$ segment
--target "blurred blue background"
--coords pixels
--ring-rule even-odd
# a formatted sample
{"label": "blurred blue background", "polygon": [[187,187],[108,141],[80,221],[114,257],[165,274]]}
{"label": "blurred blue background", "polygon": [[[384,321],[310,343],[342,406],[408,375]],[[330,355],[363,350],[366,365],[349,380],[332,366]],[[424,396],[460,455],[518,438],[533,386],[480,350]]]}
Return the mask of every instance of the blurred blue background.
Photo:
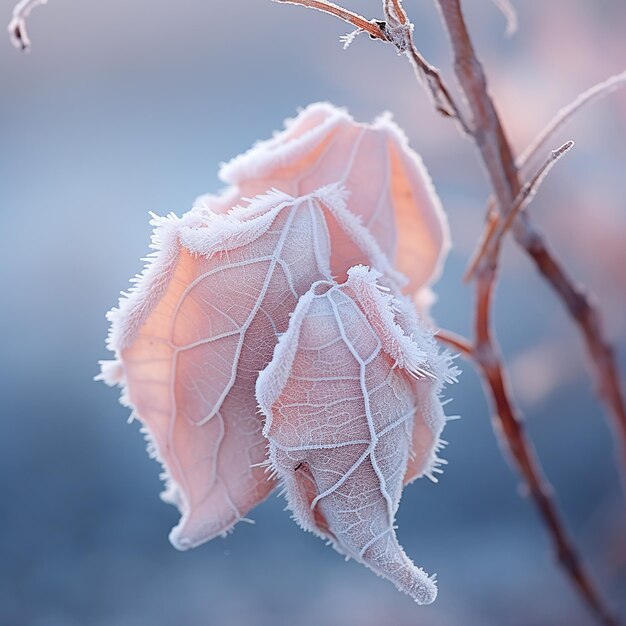
{"label": "blurred blue background", "polygon": [[[0,36],[0,399],[0,625],[5,626],[142,626],[336,625],[521,626],[593,623],[553,562],[544,530],[530,504],[518,496],[518,480],[498,448],[478,379],[467,364],[448,411],[464,417],[448,426],[447,470],[438,486],[422,480],[406,490],[398,517],[399,536],[409,555],[429,572],[438,572],[440,594],[434,606],[420,607],[356,563],[348,563],[313,536],[300,531],[275,495],[253,512],[256,525],[239,525],[233,534],[187,553],[176,552],[166,540],[177,511],[159,501],[158,465],[147,458],[137,424],[126,425],[128,410],[117,404],[117,392],[92,382],[99,358],[105,358],[106,313],[141,265],[149,240],[148,211],[183,213],[200,193],[218,190],[217,166],[275,129],[300,106],[322,99],[348,106],[357,119],[370,119],[384,109],[390,109],[428,165],[450,217],[455,246],[437,289],[439,300],[434,311],[439,325],[469,333],[473,291],[459,281],[482,224],[487,187],[473,150],[448,121],[436,117],[406,62],[391,49],[362,36],[344,53],[337,38],[348,29],[329,17],[263,0],[148,2],[54,0],[31,15],[32,54],[23,55]],[[508,244],[497,301],[497,326],[511,370],[513,387],[570,528],[612,605],[626,615],[626,519],[614,459],[615,445],[586,373],[584,348],[560,306],[520,252]],[[521,150],[556,111],[584,88],[626,67],[626,4],[621,0],[518,1],[520,32],[505,39],[504,20],[489,0],[466,1],[469,22],[513,143]],[[621,93],[582,112],[553,143],[573,137],[578,145],[555,169],[531,209],[574,273],[592,289],[604,311],[607,333],[618,345],[622,366],[626,355],[626,95]],[[407,1],[421,50],[451,78],[448,46],[432,3]],[[377,0],[350,3],[367,16],[381,16]],[[9,21],[12,2],[0,0],[0,20]]]}

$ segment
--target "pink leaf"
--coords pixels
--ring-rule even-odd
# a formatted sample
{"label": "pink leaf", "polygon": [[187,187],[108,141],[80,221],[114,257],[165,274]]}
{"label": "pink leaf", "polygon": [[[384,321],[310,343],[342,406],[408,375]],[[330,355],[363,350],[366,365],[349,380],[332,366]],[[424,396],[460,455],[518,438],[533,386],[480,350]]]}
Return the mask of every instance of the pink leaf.
{"label": "pink leaf", "polygon": [[191,548],[229,529],[272,490],[273,484],[265,472],[266,446],[254,394],[257,374],[270,360],[278,335],[287,329],[289,317],[299,298],[315,280],[329,279],[329,243],[323,215],[327,205],[342,201],[336,189],[327,189],[296,200],[280,193],[270,194],[224,216],[194,210],[180,219],[173,216],[156,220],[154,243],[156,254],[130,294],[110,313],[111,327],[109,346],[116,354],[116,364],[104,363],[101,376],[108,382],[124,384],[123,400],[133,407],[153,443],[154,453],[164,463],[168,484],[164,498],[178,506],[183,516],[169,537],[178,549]]}
{"label": "pink leaf", "polygon": [[[287,121],[286,128],[271,139],[260,143],[222,167],[220,178],[231,186],[220,196],[204,196],[196,201],[201,205],[220,212],[226,211],[246,197],[251,198],[273,187],[294,196],[306,194],[328,184],[341,184],[349,191],[348,208],[371,233],[383,252],[397,269],[410,278],[406,292],[414,292],[436,279],[449,247],[448,224],[428,174],[420,158],[409,146],[404,134],[388,115],[381,116],[371,124],[356,123],[348,113],[327,103],[317,103],[305,108],[295,119]],[[346,269],[352,265],[369,262],[350,241],[339,242],[345,235],[330,222],[329,228],[334,247],[331,264],[334,275],[344,281]]]}
{"label": "pink leaf", "polygon": [[290,507],[300,526],[330,540],[338,551],[364,564],[424,605],[435,600],[435,582],[409,560],[396,539],[394,521],[405,479],[428,471],[437,460],[434,453],[445,419],[441,410],[432,410],[444,380],[454,376],[445,357],[439,356],[431,338],[425,335],[415,342],[397,323],[412,326],[413,320],[397,308],[404,306],[381,290],[375,281],[380,275],[361,266],[349,269],[347,282],[341,286],[328,282],[318,282],[299,301],[286,333],[280,339],[271,362],[259,376],[256,395],[266,418],[264,432],[270,443],[270,460],[285,489]]}

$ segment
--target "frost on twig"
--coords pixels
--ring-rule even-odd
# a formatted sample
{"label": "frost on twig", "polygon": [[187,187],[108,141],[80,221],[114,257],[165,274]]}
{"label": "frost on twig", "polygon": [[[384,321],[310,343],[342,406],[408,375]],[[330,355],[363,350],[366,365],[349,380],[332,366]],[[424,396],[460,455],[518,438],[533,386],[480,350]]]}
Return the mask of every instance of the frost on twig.
{"label": "frost on twig", "polygon": [[476,270],[485,258],[495,263],[497,259],[493,257],[498,253],[502,239],[513,223],[518,214],[525,209],[533,200],[540,186],[552,168],[561,157],[573,147],[574,142],[570,140],[557,149],[552,151],[546,160],[531,179],[525,183],[513,202],[512,207],[505,217],[500,217],[495,213],[492,220],[488,224],[486,235],[469,265],[464,278],[466,282],[471,280]]}
{"label": "frost on twig", "polygon": [[412,35],[413,27],[409,20],[400,0],[384,0],[383,5],[386,21],[368,20],[366,18],[325,0],[274,0],[275,2],[299,5],[333,15],[347,23],[355,26],[358,30],[340,38],[346,49],[359,31],[367,32],[372,38],[389,42],[402,54],[406,54],[413,67],[417,79],[427,90],[437,111],[442,115],[456,120],[461,130],[466,134],[470,133],[469,126],[460,108],[452,97],[438,70],[425,59],[414,44]]}
{"label": "frost on twig", "polygon": [[48,0],[21,0],[14,7],[11,20],[7,28],[10,35],[11,41],[16,48],[26,51],[30,50],[31,42],[26,27],[26,19],[35,7],[46,4]]}
{"label": "frost on twig", "polygon": [[343,49],[345,50],[351,45],[358,35],[364,31],[360,29],[356,29],[346,34],[341,36],[340,35],[340,40],[343,45]]}
{"label": "frost on twig", "polygon": [[[547,283],[551,286],[578,328],[587,348],[596,384],[596,393],[614,422],[616,434],[621,441],[621,454],[626,456],[626,402],[614,348],[605,337],[601,315],[584,288],[571,278],[527,215],[522,215],[513,225],[517,242],[528,254]],[[559,112],[515,162],[515,169],[521,170],[528,167],[553,135],[575,114],[585,106],[609,94],[626,85],[626,72],[621,72],[589,88]],[[496,211],[496,203],[493,195],[489,201],[490,214],[483,242],[489,238],[489,230],[494,224],[492,211]]]}
{"label": "frost on twig", "polygon": [[457,372],[448,358],[439,353],[431,337],[423,337],[419,328],[401,327],[396,316],[401,304],[379,287],[379,273],[361,265],[349,269],[346,283],[316,282],[299,302],[267,368],[258,376],[257,399],[267,419],[263,433],[268,437],[271,465],[283,486],[295,519],[302,527],[330,541],[337,551],[362,563],[390,581],[420,604],[433,603],[437,592],[435,580],[413,564],[399,544],[395,532],[395,519],[404,483],[414,477],[439,472],[437,452],[445,420],[439,396],[444,381],[454,381]]}
{"label": "frost on twig", "polygon": [[552,151],[547,159],[530,181],[524,184],[514,201],[511,209],[505,217],[501,219],[502,225],[495,232],[493,240],[494,253],[498,249],[501,240],[504,235],[511,226],[514,220],[520,212],[526,208],[533,200],[540,186],[552,168],[558,160],[574,146],[574,141],[570,140],[557,149]]}
{"label": "frost on twig", "polygon": [[379,24],[375,21],[369,21],[361,15],[346,9],[326,0],[272,0],[275,2],[285,4],[292,4],[302,6],[333,15],[354,26],[358,29],[367,32],[373,39],[385,40],[387,39]]}
{"label": "frost on twig", "polygon": [[[518,411],[511,401],[506,373],[499,357],[499,349],[492,327],[492,303],[497,273],[496,258],[493,263],[482,263],[476,282],[475,343],[474,354],[495,407],[494,419],[519,472],[527,485],[549,533],[559,561],[579,595],[602,624],[615,624],[614,619],[581,562],[569,538],[550,489],[543,476],[539,462],[525,436],[522,422]],[[437,0],[449,37],[455,60],[455,71],[474,118],[474,139],[488,173],[502,218],[513,212],[515,199],[522,190],[517,169],[507,137],[487,87],[487,80],[467,28],[459,0]],[[616,365],[611,359],[611,353],[602,336],[595,311],[557,263],[530,222],[525,214],[515,220],[516,238],[536,262],[539,269],[566,303],[574,319],[580,324],[591,347],[590,351],[601,375],[617,376]],[[584,311],[573,305],[573,298],[586,304]],[[487,227],[496,231],[491,218]],[[618,382],[616,395],[621,399]]]}
{"label": "frost on twig", "polygon": [[[626,85],[626,71],[614,75],[603,81],[592,86],[580,94],[572,101],[560,110],[540,132],[521,154],[516,158],[515,163],[519,170],[525,170],[540,153],[545,148],[546,144],[572,117],[586,106],[613,93]],[[488,201],[489,211],[496,210],[495,199],[492,195]]]}

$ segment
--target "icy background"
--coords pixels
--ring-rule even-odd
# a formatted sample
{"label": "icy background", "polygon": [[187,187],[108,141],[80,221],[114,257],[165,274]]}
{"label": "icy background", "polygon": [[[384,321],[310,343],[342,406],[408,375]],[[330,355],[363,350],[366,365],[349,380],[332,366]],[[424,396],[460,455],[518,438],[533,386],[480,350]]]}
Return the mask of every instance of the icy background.
{"label": "icy background", "polygon": [[[302,533],[283,511],[284,502],[273,496],[253,513],[256,525],[239,525],[233,534],[188,553],[175,552],[166,539],[177,512],[159,501],[158,465],[147,457],[136,423],[129,427],[115,391],[92,382],[97,360],[105,356],[106,312],[140,266],[149,241],[148,212],[184,212],[199,193],[218,189],[217,165],[268,135],[300,106],[323,98],[348,107],[358,120],[390,108],[424,158],[450,215],[455,246],[440,285],[435,313],[440,325],[468,333],[472,290],[459,284],[464,265],[482,223],[486,186],[471,145],[431,111],[426,95],[415,85],[409,65],[390,48],[362,36],[344,53],[337,38],[349,29],[329,17],[263,0],[153,1],[54,0],[31,15],[32,54],[19,54],[0,36],[0,468],[0,625],[5,626],[224,626],[329,625],[528,626],[592,623],[553,563],[545,534],[530,504],[518,497],[517,480],[500,453],[477,378],[468,365],[448,410],[464,416],[447,427],[449,468],[437,487],[423,479],[406,490],[398,518],[400,539],[410,555],[429,572],[438,572],[440,593],[435,605],[420,608],[362,567],[345,561],[315,537]],[[586,374],[581,344],[556,300],[514,246],[508,245],[503,279],[498,292],[497,325],[527,423],[585,558],[615,605],[626,614],[626,532],[611,438]],[[626,4],[621,0],[520,0],[520,32],[504,39],[504,20],[489,0],[466,0],[469,21],[515,147],[521,150],[555,111],[585,87],[626,67]],[[555,141],[575,138],[577,147],[555,169],[531,209],[576,275],[592,287],[605,311],[607,331],[619,344],[622,365],[626,367],[626,176],[626,92],[587,109]],[[432,2],[408,2],[421,50],[450,77],[448,47]],[[377,0],[351,2],[365,15],[381,16]],[[0,20],[8,23],[12,2],[0,0]]]}

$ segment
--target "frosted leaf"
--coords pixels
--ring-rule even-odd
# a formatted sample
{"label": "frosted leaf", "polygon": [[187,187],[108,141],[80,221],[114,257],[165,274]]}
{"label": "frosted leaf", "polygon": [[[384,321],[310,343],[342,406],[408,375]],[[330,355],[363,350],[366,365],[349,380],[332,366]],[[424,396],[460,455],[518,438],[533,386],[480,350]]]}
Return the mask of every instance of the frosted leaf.
{"label": "frosted leaf", "polygon": [[438,482],[436,474],[442,473],[441,465],[447,463],[437,455],[446,443],[440,438],[447,419],[444,413],[441,397],[446,384],[457,382],[460,371],[453,363],[453,358],[449,352],[440,350],[436,342],[430,319],[426,324],[416,310],[414,304],[409,297],[396,294],[395,305],[396,322],[427,357],[428,367],[424,376],[415,379],[413,386],[416,409],[412,436],[411,453],[404,480],[405,485],[425,475],[433,482]]}
{"label": "frosted leaf", "polygon": [[257,400],[266,417],[264,432],[269,441],[270,461],[283,486],[296,521],[303,527],[329,540],[339,552],[360,561],[422,604],[433,602],[437,593],[435,582],[411,562],[396,539],[394,521],[405,479],[428,471],[444,420],[442,411],[431,412],[431,403],[437,402],[442,382],[432,382],[437,375],[449,375],[445,367],[429,337],[415,341],[403,331],[399,323],[418,331],[408,311],[402,312],[403,305],[377,286],[378,273],[361,266],[350,269],[345,285],[321,281],[300,299],[286,332],[279,341],[270,364],[261,372],[257,384]]}
{"label": "frosted leaf", "polygon": [[272,490],[273,484],[262,465],[266,458],[266,445],[254,394],[256,376],[271,358],[278,335],[287,329],[289,317],[299,299],[315,280],[329,279],[329,243],[323,215],[330,205],[341,206],[341,195],[334,187],[297,199],[276,192],[254,200],[248,207],[236,209],[226,216],[198,210],[182,217],[155,218],[154,255],[133,289],[109,315],[111,327],[108,345],[116,354],[116,361],[103,363],[102,378],[109,383],[124,385],[122,400],[133,408],[152,442],[151,451],[164,465],[167,485],[162,498],[176,505],[183,516],[169,537],[177,549],[191,548],[229,529]]}
{"label": "frosted leaf", "polygon": [[[286,121],[286,128],[267,141],[260,142],[251,149],[223,166],[220,173],[221,180],[230,185],[221,195],[200,197],[196,203],[218,212],[225,212],[244,198],[251,198],[267,189],[275,188],[294,196],[307,194],[324,185],[335,183],[345,186],[349,194],[348,208],[370,232],[394,267],[410,279],[405,291],[414,292],[433,281],[437,277],[449,247],[448,224],[428,174],[420,158],[409,146],[405,135],[387,114],[368,124],[356,123],[348,113],[327,103],[316,103],[307,107],[295,119]],[[351,265],[369,262],[352,242],[342,240],[345,234],[332,223],[328,224],[334,248],[331,264],[334,275],[344,281],[346,271]]]}

